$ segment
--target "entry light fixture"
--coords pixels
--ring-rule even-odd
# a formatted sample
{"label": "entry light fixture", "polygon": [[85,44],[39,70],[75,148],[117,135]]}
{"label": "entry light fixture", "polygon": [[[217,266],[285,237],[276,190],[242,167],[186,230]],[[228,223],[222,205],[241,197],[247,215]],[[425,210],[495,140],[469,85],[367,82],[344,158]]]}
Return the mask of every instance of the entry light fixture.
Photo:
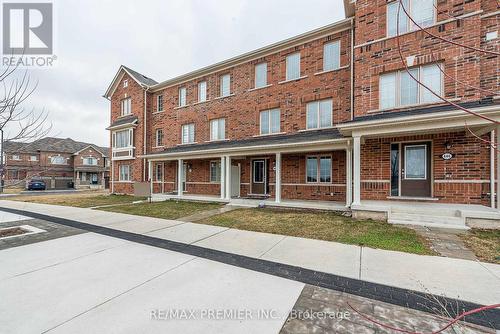
{"label": "entry light fixture", "polygon": [[447,141],[444,145],[447,150],[450,150],[452,147],[451,143]]}

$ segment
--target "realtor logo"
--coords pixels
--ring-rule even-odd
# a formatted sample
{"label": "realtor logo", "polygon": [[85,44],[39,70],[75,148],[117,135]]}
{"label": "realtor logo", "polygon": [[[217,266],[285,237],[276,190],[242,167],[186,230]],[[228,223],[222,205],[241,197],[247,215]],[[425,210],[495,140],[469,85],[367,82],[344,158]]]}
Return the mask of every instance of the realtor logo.
{"label": "realtor logo", "polygon": [[44,55],[50,55],[53,51],[53,3],[3,3],[3,55],[11,54]]}

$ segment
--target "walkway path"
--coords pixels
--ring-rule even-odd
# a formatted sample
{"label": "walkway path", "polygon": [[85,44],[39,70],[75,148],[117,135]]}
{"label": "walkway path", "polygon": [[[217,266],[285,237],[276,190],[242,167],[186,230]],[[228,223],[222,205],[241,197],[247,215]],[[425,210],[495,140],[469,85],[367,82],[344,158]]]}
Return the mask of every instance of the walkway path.
{"label": "walkway path", "polygon": [[[337,275],[346,278],[349,285],[359,282],[348,279],[359,279],[367,282],[439,295],[479,304],[487,305],[500,302],[500,265],[491,264],[474,261],[433,256],[424,256],[369,248],[324,241],[230,229],[221,227],[129,215],[95,210],[11,201],[0,201],[0,209],[7,208],[20,210],[67,219],[106,228],[106,231],[122,231],[145,235],[172,242],[173,247],[183,247],[190,244],[203,247],[200,251],[204,249],[212,249],[230,254],[244,255],[242,262],[251,263],[252,257],[290,266],[283,270],[298,270],[295,275],[301,275],[300,268],[304,268],[312,276],[316,272]],[[359,288],[361,292],[365,288],[362,283]],[[321,280],[323,276],[317,276],[316,280]]]}

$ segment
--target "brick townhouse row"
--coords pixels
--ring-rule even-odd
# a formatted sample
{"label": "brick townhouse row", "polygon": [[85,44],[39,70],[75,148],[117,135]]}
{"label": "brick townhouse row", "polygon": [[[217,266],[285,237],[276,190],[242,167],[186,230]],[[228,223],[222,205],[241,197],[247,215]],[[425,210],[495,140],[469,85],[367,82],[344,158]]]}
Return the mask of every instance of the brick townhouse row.
{"label": "brick townhouse row", "polygon": [[[376,0],[345,0],[346,19],[213,65],[162,82],[158,82],[122,65],[105,94],[111,103],[110,126],[112,153],[112,192],[133,193],[135,183],[149,181],[154,194],[199,195],[227,200],[240,197],[270,198],[277,202],[299,200],[332,201],[361,211],[362,201],[399,199],[451,203],[493,205],[496,155],[489,143],[494,136],[495,124],[445,103],[420,85],[407,73],[399,54],[397,34],[398,1]],[[402,13],[399,22],[400,46],[411,74],[441,96],[489,118],[500,121],[499,88],[499,57],[453,45],[417,30],[415,24]],[[404,4],[416,22],[437,36],[479,48],[499,51],[499,2],[495,0],[405,0]]]}

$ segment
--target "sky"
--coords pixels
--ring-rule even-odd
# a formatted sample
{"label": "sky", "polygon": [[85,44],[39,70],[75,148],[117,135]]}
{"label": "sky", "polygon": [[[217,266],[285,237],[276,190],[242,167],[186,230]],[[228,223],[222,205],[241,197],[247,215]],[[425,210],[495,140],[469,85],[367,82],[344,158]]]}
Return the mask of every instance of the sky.
{"label": "sky", "polygon": [[105,129],[110,123],[109,101],[102,97],[121,64],[125,65],[160,82],[168,79],[264,46],[340,20],[345,17],[342,0],[146,0],[54,0],[55,42],[55,52],[58,60],[56,68],[30,70],[31,79],[38,82],[38,87],[24,106],[38,111],[47,110],[52,125],[51,136],[67,137],[104,146],[109,146],[109,133]]}

